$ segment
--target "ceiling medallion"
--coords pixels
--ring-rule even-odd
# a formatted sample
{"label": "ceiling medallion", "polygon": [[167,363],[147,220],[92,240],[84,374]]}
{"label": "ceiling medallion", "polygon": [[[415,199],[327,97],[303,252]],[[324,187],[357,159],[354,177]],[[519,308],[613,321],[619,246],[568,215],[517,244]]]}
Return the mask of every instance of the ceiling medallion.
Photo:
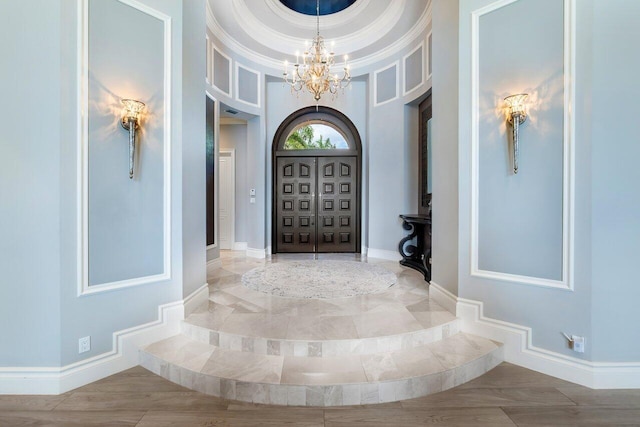
{"label": "ceiling medallion", "polygon": [[300,58],[299,52],[296,52],[296,61],[290,75],[287,60],[284,64],[283,80],[291,87],[291,92],[299,94],[304,88],[313,95],[317,103],[320,100],[322,95],[327,92],[331,94],[335,97],[338,91],[347,87],[351,81],[350,68],[347,62],[348,56],[344,55],[343,73],[340,78],[337,73],[333,74],[331,68],[335,65],[334,52],[326,49],[323,37],[320,34],[319,28],[320,8],[319,0],[317,0],[316,5],[317,31],[316,36],[312,41],[310,48],[307,41],[301,64],[299,60]]}

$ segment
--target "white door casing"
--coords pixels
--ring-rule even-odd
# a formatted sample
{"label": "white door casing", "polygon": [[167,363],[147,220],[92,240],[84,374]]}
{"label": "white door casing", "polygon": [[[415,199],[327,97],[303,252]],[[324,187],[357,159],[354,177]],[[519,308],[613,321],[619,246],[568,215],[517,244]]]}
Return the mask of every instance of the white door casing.
{"label": "white door casing", "polygon": [[235,239],[235,150],[231,151],[220,151],[219,162],[219,237],[220,249],[232,250]]}

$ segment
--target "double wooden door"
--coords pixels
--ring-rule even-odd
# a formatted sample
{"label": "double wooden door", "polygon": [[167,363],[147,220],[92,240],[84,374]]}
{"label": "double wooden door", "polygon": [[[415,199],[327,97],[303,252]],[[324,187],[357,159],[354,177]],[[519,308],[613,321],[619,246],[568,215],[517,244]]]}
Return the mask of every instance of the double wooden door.
{"label": "double wooden door", "polygon": [[359,195],[357,161],[356,156],[332,157],[317,157],[276,157],[275,209],[276,219],[275,224],[276,252],[309,252],[327,253],[332,252],[356,252],[359,229]]}

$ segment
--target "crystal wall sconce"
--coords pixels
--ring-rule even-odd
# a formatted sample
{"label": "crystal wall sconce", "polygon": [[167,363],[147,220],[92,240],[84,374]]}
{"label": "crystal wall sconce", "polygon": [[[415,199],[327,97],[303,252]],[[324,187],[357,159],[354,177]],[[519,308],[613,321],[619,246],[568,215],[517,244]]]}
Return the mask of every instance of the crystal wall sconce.
{"label": "crystal wall sconce", "polygon": [[122,99],[121,102],[123,105],[121,124],[123,128],[129,131],[129,176],[131,180],[133,177],[134,163],[135,155],[136,131],[139,127],[140,115],[145,108],[145,104],[139,101],[131,99]]}
{"label": "crystal wall sconce", "polygon": [[507,104],[507,121],[512,125],[513,145],[513,168],[514,174],[518,174],[519,137],[519,128],[521,124],[525,122],[527,117],[526,110],[526,106],[525,102],[529,94],[524,93],[509,96],[503,99]]}

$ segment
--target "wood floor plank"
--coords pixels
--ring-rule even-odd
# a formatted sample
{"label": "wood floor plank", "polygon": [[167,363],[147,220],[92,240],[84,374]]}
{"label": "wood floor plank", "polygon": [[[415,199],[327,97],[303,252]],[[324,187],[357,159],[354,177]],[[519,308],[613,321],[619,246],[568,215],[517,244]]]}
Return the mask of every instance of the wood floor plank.
{"label": "wood floor plank", "polygon": [[541,388],[488,388],[470,389],[458,388],[428,396],[401,402],[403,408],[451,407],[498,407],[521,406],[543,406],[572,405],[576,404],[555,388]]}
{"label": "wood floor plank", "polygon": [[133,375],[114,375],[74,390],[74,392],[89,392],[96,391],[108,393],[113,392],[137,392],[141,393],[156,392],[189,392],[190,390],[177,384],[171,382],[159,376]]}
{"label": "wood floor plank", "polygon": [[203,411],[222,410],[227,408],[228,403],[220,399],[195,392],[163,392],[141,393],[136,392],[118,393],[86,392],[75,392],[64,401],[54,410],[71,410],[90,411],[113,410],[146,410],[155,409],[185,411]]}
{"label": "wood floor plank", "polygon": [[459,388],[500,388],[523,387],[570,387],[575,385],[572,383],[508,363],[502,363],[487,373],[469,382],[458,387]]}
{"label": "wood floor plank", "polygon": [[572,386],[570,387],[559,387],[558,390],[579,405],[615,406],[635,406],[640,408],[640,389],[624,390],[625,389],[605,390],[596,390],[578,386]]}
{"label": "wood floor plank", "polygon": [[63,395],[0,395],[0,412],[9,411],[27,411],[31,410],[35,411],[52,410],[61,403],[68,397],[68,393]]}
{"label": "wood floor plank", "polygon": [[14,427],[29,426],[66,427],[88,427],[92,426],[117,427],[128,427],[135,426],[142,418],[146,411],[108,411],[104,412],[98,411],[85,412],[81,411],[2,411],[0,414],[0,426]]}
{"label": "wood floor plank", "polygon": [[520,427],[540,427],[547,426],[551,427],[568,426],[640,426],[640,407],[618,407],[571,406],[567,407],[522,407],[504,408],[505,413]]}
{"label": "wood floor plank", "polygon": [[324,427],[323,409],[314,409],[310,410],[306,408],[297,409],[293,408],[285,408],[275,409],[271,408],[260,411],[245,410],[241,411],[193,412],[178,412],[148,411],[136,427],[172,427],[176,426],[185,427],[223,426],[236,427],[270,426],[274,427],[287,425],[305,427]]}
{"label": "wood floor plank", "polygon": [[429,425],[441,425],[451,427],[499,427],[516,426],[500,408],[440,408],[418,409],[356,409],[348,411],[332,410],[325,410],[325,427],[360,426],[396,426],[409,427]]}

